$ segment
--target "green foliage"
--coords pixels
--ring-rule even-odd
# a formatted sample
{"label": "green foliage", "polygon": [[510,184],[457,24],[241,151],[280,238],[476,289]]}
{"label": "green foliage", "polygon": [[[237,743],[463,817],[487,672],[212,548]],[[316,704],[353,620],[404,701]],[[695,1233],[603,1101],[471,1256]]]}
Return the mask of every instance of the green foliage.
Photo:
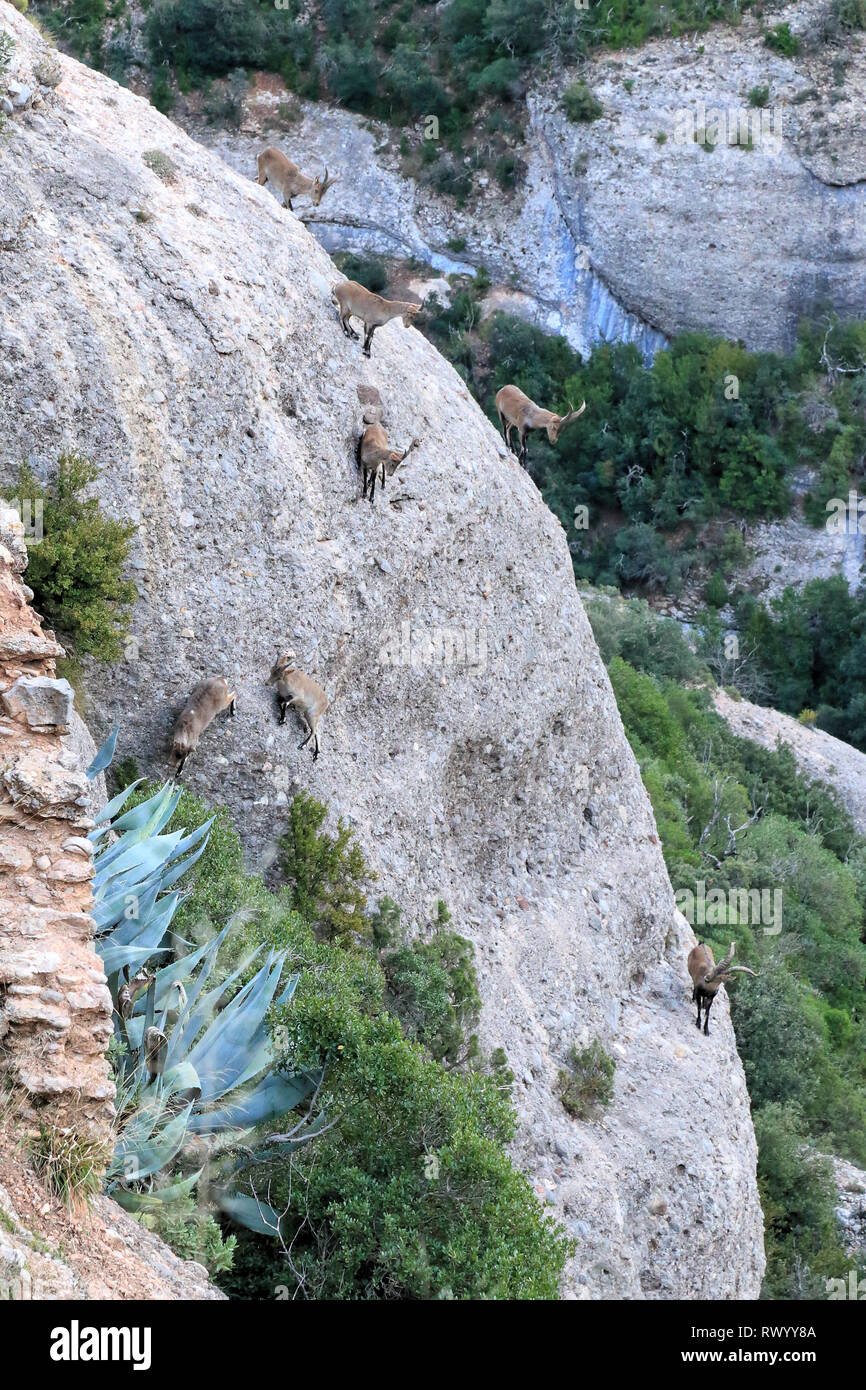
{"label": "green foliage", "polygon": [[704,598],[707,604],[713,608],[718,609],[724,607],[729,599],[728,589],[721,571],[715,570],[705,586],[704,591]]}
{"label": "green foliage", "polygon": [[766,608],[748,594],[741,597],[735,610],[743,648],[753,653],[752,660],[764,683],[770,700],[778,708],[796,717],[804,708],[815,709],[818,726],[859,748],[866,748],[866,698],[863,693],[863,680],[866,673],[866,588],[852,594],[843,575],[809,581],[798,591],[789,587]]}
{"label": "green foliage", "polygon": [[[830,390],[837,412],[818,428],[811,427],[807,389],[826,389],[821,356],[825,332],[804,327],[796,352],[789,357],[760,353],[701,334],[682,334],[647,367],[634,345],[599,345],[585,362],[562,340],[500,313],[481,321],[477,286],[461,283],[448,310],[435,305],[424,330],[456,367],[493,419],[493,398],[499,387],[512,381],[536,401],[559,411],[585,397],[587,413],[552,446],[542,432],[530,437],[529,464],[546,500],[568,531],[577,579],[632,590],[678,592],[694,565],[710,563],[726,576],[745,558],[742,536],[733,528],[710,549],[704,539],[715,518],[726,513],[748,517],[784,515],[790,507],[788,472],[794,463],[811,465],[821,480],[811,504],[825,521],[825,496],[847,496],[848,478],[866,451],[866,399],[860,400],[857,376],[840,376]],[[866,343],[852,325],[836,325],[829,336],[833,362],[846,366],[866,359]],[[576,507],[586,507],[592,524],[581,530],[573,525]]]}
{"label": "green foliage", "polygon": [[156,175],[163,183],[169,184],[175,181],[177,166],[170,156],[158,149],[146,150],[141,157],[143,161]]}
{"label": "green foliage", "polygon": [[651,674],[681,683],[698,680],[706,675],[705,669],[685,639],[679,624],[671,619],[657,617],[644,600],[625,600],[613,595],[605,596],[597,595],[584,600],[596,642],[606,666],[617,656],[638,671]]}
{"label": "green foliage", "polygon": [[797,56],[801,50],[800,40],[791,32],[788,21],[777,25],[765,34],[765,42],[766,46],[787,57]]}
{"label": "green foliage", "polygon": [[767,85],[751,87],[748,97],[749,105],[754,108],[765,108],[769,105],[770,97],[770,87]]}
{"label": "green foliage", "polygon": [[44,537],[29,549],[28,582],[34,592],[36,606],[58,630],[77,656],[89,654],[105,662],[119,658],[129,629],[129,608],[136,598],[135,585],[121,576],[136,526],[104,516],[97,500],[83,495],[100,474],[97,466],[73,451],[60,456],[56,473],[45,488],[38,482],[28,464],[21,467],[18,486],[21,498],[42,499]]}
{"label": "green foliage", "polygon": [[613,1098],[616,1062],[607,1052],[599,1040],[595,1039],[587,1048],[580,1049],[573,1045],[569,1051],[566,1067],[558,1073],[558,1086],[563,1105],[570,1115],[580,1119],[590,1118],[598,1108],[607,1106]]}
{"label": "green foliage", "polygon": [[591,123],[603,116],[603,108],[585,81],[580,80],[573,82],[562,94],[562,105],[568,120],[574,123]]}
{"label": "green foliage", "polygon": [[841,1246],[834,1218],[835,1193],[831,1165],[809,1147],[806,1128],[798,1105],[772,1102],[755,1113],[754,1120],[759,1152],[758,1175],[764,1213],[767,1262],[764,1296],[777,1299],[813,1299],[826,1297],[826,1279],[842,1277],[854,1264]]}
{"label": "green foliage", "polygon": [[[444,905],[436,908],[434,929],[417,959],[406,962],[398,908],[383,898],[365,930],[373,945],[348,952],[318,930],[320,896],[307,868],[320,863],[317,843],[322,822],[316,803],[300,799],[295,857],[307,896],[298,897],[297,880],[273,893],[244,869],[240,844],[223,811],[216,813],[207,846],[190,876],[193,888],[172,925],[195,939],[230,929],[219,954],[229,971],[260,944],[285,954],[301,977],[291,1001],[271,1010],[272,1039],[289,1074],[325,1067],[315,1113],[331,1125],[306,1150],[279,1153],[246,1169],[237,1190],[268,1195],[270,1205],[287,1212],[280,1229],[292,1249],[293,1274],[274,1239],[241,1230],[231,1272],[219,1275],[223,1287],[239,1296],[272,1298],[278,1285],[323,1298],[555,1298],[569,1246],[561,1232],[543,1213],[527,1180],[515,1170],[506,1152],[515,1121],[507,1096],[510,1075],[502,1052],[490,1059],[489,1075],[465,1066],[446,1069],[420,1043],[407,1037],[395,1010],[406,1005],[407,1027],[446,1054],[456,1041],[455,1021],[466,1030],[472,1026],[478,999],[469,950],[450,928]],[[186,791],[174,815],[187,824],[207,810]],[[399,1006],[386,973],[393,957],[400,958],[392,979],[402,992]],[[350,881],[371,879],[361,859]],[[314,913],[308,922],[295,909],[300,900]]]}
{"label": "green foliage", "polygon": [[834,0],[833,7],[833,12],[843,29],[851,31],[857,31],[866,29],[866,0]]}
{"label": "green foliage", "polygon": [[104,1144],[79,1135],[73,1130],[43,1124],[31,1146],[31,1155],[35,1169],[42,1177],[49,1191],[72,1209],[86,1202],[100,1190],[107,1156]]}
{"label": "green foliage", "polygon": [[324,939],[351,945],[370,935],[370,924],[366,914],[367,899],[363,886],[376,879],[376,874],[367,868],[359,845],[340,817],[334,837],[322,829],[328,809],[304,791],[294,798],[289,814],[289,828],[279,841],[279,866],[290,888],[292,907],[315,926]]}
{"label": "green foliage", "polygon": [[[826,1296],[824,1281],[847,1268],[836,1234],[826,1174],[807,1144],[839,1153],[857,1164],[866,1163],[866,1027],[861,1017],[862,984],[866,970],[863,924],[866,919],[866,841],[855,833],[851,819],[831,788],[801,776],[789,747],[768,750],[736,737],[711,708],[706,690],[684,689],[675,647],[644,635],[645,612],[623,620],[615,600],[598,599],[587,606],[591,622],[596,623],[625,729],[642,768],[674,888],[697,896],[698,889],[781,894],[780,934],[765,934],[764,925],[723,908],[700,929],[719,955],[735,937],[741,961],[759,971],[756,978],[741,977],[730,989],[732,1014],[759,1137],[759,1171],[768,1235],[767,1298]],[[641,663],[639,671],[622,659],[626,651]],[[727,825],[741,828],[731,841]]]}
{"label": "green foliage", "polygon": [[388,285],[388,274],[385,264],[378,257],[361,253],[344,253],[335,257],[337,265],[347,278],[355,281],[374,293],[385,293]]}
{"label": "green foliage", "polygon": [[135,1219],[142,1225],[156,1233],[183,1260],[192,1260],[204,1266],[212,1277],[231,1269],[238,1238],[234,1235],[225,1235],[211,1213],[198,1207],[191,1197],[181,1197],[169,1202],[161,1203],[152,1209],[136,1213]]}
{"label": "green foliage", "polygon": [[480,1018],[481,1002],[474,969],[474,949],[468,940],[440,925],[428,940],[404,940],[397,948],[385,953],[381,962],[387,983],[389,1003],[400,1020],[405,1035],[421,1044],[433,1058],[447,1066],[479,1064],[480,1052],[475,1032]]}

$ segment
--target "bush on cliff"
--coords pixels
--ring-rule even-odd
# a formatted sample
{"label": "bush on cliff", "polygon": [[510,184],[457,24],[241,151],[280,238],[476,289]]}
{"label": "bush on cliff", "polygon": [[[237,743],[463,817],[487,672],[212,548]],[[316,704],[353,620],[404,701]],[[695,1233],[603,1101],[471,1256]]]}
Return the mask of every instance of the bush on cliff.
{"label": "bush on cliff", "polygon": [[61,455],[57,468],[47,485],[41,485],[28,465],[21,466],[18,483],[20,498],[41,503],[43,536],[28,546],[27,582],[35,593],[34,604],[70,646],[74,657],[89,654],[103,661],[115,660],[121,655],[129,629],[130,607],[137,597],[134,583],[122,577],[136,525],[105,516],[97,499],[84,495],[100,474],[97,465],[75,451]]}

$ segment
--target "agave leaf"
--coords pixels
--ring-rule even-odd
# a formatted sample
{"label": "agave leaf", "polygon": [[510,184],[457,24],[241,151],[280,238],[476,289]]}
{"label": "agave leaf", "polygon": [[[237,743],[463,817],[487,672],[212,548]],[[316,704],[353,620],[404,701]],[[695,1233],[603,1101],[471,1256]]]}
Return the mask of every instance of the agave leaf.
{"label": "agave leaf", "polygon": [[165,1097],[172,1100],[180,1099],[187,1103],[192,1104],[200,1099],[201,1093],[201,1084],[194,1067],[188,1062],[183,1062],[166,1070],[162,1078],[162,1092]]}
{"label": "agave leaf", "polygon": [[261,1234],[275,1236],[280,1227],[280,1217],[273,1207],[263,1201],[238,1193],[222,1193],[215,1194],[220,1209],[234,1221],[252,1231]]}
{"label": "agave leaf", "polygon": [[189,1053],[188,1058],[202,1077],[204,1102],[223,1096],[244,1072],[246,1064],[244,1050],[264,1019],[278,985],[283,962],[281,955],[273,966],[265,965],[257,974],[231,1001]]}
{"label": "agave leaf", "polygon": [[202,1168],[190,1176],[165,1185],[148,1192],[140,1192],[117,1186],[112,1193],[113,1199],[128,1212],[151,1211],[157,1210],[163,1205],[191,1195],[205,1168]]}
{"label": "agave leaf", "polygon": [[117,974],[127,965],[132,973],[147,962],[154,954],[154,949],[151,945],[142,947],[123,944],[115,945],[109,941],[99,952],[106,976],[110,977]]}
{"label": "agave leaf", "polygon": [[[121,1134],[114,1151],[109,1176],[122,1176],[138,1180],[151,1176],[158,1172],[174,1159],[184,1143],[187,1131],[192,1105],[187,1105],[156,1133],[159,1116],[155,1116],[147,1139],[135,1133],[131,1134],[129,1124]],[[158,1107],[164,1115],[165,1105]]]}
{"label": "agave leaf", "polygon": [[86,776],[88,780],[92,780],[108,767],[113,759],[119,730],[119,724],[112,731],[97,751],[96,755],[86,770]]}
{"label": "agave leaf", "polygon": [[196,1110],[189,1122],[190,1133],[209,1134],[232,1129],[249,1128],[268,1122],[288,1112],[312,1094],[317,1083],[314,1074],[302,1074],[287,1078],[271,1071],[248,1093],[237,1092],[219,1107],[209,1110]]}
{"label": "agave leaf", "polygon": [[104,806],[94,817],[95,825],[88,838],[94,839],[97,834],[101,835],[107,831],[113,818],[122,808],[135,790],[144,779],[140,777],[127,786]]}

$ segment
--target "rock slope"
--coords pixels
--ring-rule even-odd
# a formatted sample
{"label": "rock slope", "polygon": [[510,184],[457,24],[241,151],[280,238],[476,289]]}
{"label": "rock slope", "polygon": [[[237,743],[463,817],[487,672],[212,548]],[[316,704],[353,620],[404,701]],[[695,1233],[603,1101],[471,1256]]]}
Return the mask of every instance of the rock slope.
{"label": "rock slope", "polygon": [[796,719],[773,709],[757,705],[744,699],[734,699],[722,689],[714,691],[714,701],[717,712],[724,717],[736,734],[772,750],[780,743],[790,746],[800,771],[810,778],[828,783],[835,788],[860,834],[866,833],[866,754],[820,729],[802,724]]}
{"label": "rock slope", "polygon": [[[192,130],[250,178],[265,130],[306,168],[350,169],[316,210],[300,201],[299,210],[329,249],[365,249],[427,261],[441,271],[483,265],[500,291],[500,305],[550,331],[561,332],[583,353],[599,338],[634,342],[648,356],[679,331],[707,331],[742,340],[752,349],[789,349],[801,316],[828,303],[843,316],[860,316],[866,296],[866,145],[861,96],[866,80],[866,36],[833,33],[831,0],[802,0],[759,17],[747,12],[737,28],[719,24],[706,33],[652,41],[635,50],[600,53],[580,72],[604,108],[601,120],[572,125],[561,108],[562,91],[579,74],[555,71],[530,90],[528,139],[519,151],[527,176],[514,194],[504,194],[494,179],[482,174],[464,210],[403,176],[397,151],[401,132],[321,104],[302,103],[302,119],[280,135],[272,130],[279,103],[288,99],[277,78],[261,76],[247,100],[239,133],[192,120]],[[765,47],[763,33],[778,22],[789,22],[803,50],[789,59]],[[696,134],[700,111],[723,113],[720,130],[708,127],[712,150],[685,136],[689,119]],[[729,147],[725,138],[741,124],[753,147]],[[765,108],[750,105],[752,91],[767,87]],[[457,255],[447,245],[457,237],[464,243]]]}
{"label": "rock slope", "polygon": [[77,751],[68,745],[73,712],[71,686],[54,678],[54,658],[64,652],[50,633],[43,633],[17,577],[28,560],[14,511],[0,513],[0,813],[0,1075],[16,1087],[18,1120],[26,1125],[70,1128],[99,1145],[109,1135],[115,1094],[105,1055],[111,1031],[111,1002],[101,964],[93,948],[90,881],[93,875],[92,850],[85,837],[92,825],[89,788]]}
{"label": "rock slope", "polygon": [[181,1260],[110,1200],[101,1196],[72,1210],[50,1193],[33,1168],[31,1145],[49,1131],[74,1136],[89,1147],[95,1167],[105,1164],[112,1148],[115,1090],[104,1053],[112,1031],[111,1002],[100,960],[93,949],[90,882],[93,864],[86,838],[98,785],[85,780],[84,769],[96,750],[72,707],[72,688],[54,676],[53,659],[62,649],[41,627],[27,600],[29,594],[19,577],[27,558],[16,513],[0,511],[0,1063],[0,1300],[61,1299],[221,1299],[202,1266]]}
{"label": "rock slope", "polygon": [[[122,723],[123,749],[156,775],[164,772],[172,717],[197,678],[222,671],[238,687],[238,717],[214,724],[187,767],[190,787],[231,807],[255,863],[269,863],[293,790],[304,786],[352,823],[385,891],[421,922],[441,895],[478,950],[485,1044],[505,1046],[514,1072],[521,1126],[514,1154],[580,1243],[566,1290],[569,1297],[732,1298],[756,1296],[764,1263],[749,1103],[726,1006],[709,1040],[695,1032],[684,965],[691,932],[676,915],[649,804],[575,588],[565,535],[452,370],[417,332],[396,321],[377,332],[370,362],[339,332],[329,294],[336,273],[325,253],[293,216],[129,92],[65,59],[61,83],[36,112],[17,115],[0,149],[0,176],[8,193],[0,283],[4,307],[0,450],[7,479],[23,453],[44,473],[62,448],[74,444],[104,466],[99,488],[105,506],[139,521],[133,564],[140,595],[126,661],[88,672],[94,732]],[[277,650],[291,645],[332,696],[316,764],[291,720],[281,729],[265,679]],[[380,388],[394,445],[421,442],[373,508],[361,499],[354,457],[360,383]],[[597,1124],[574,1123],[556,1098],[557,1073],[570,1046],[599,1036],[617,1060],[615,1101]],[[19,65],[33,67],[42,49],[36,33],[3,2],[0,23],[14,34]]]}

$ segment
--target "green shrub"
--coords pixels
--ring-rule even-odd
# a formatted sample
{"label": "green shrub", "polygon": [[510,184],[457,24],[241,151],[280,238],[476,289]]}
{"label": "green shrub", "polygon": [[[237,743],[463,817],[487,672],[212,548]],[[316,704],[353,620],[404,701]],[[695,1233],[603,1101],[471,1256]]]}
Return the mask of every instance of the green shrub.
{"label": "green shrub", "polygon": [[439,923],[432,937],[425,940],[404,941],[397,948],[382,954],[382,966],[388,986],[388,997],[407,1037],[419,1042],[434,1059],[448,1066],[477,1065],[481,1057],[475,1030],[480,1018],[481,1004],[474,967],[474,949],[469,941],[452,931],[446,931],[447,913],[440,903]]}
{"label": "green shrub", "polygon": [[142,155],[142,160],[156,175],[163,183],[170,184],[174,182],[177,171],[177,166],[170,156],[158,149],[146,150]]}
{"label": "green shrub", "polygon": [[598,1108],[607,1106],[613,1098],[616,1061],[607,1052],[599,1040],[595,1039],[587,1048],[582,1049],[572,1046],[569,1052],[566,1067],[558,1073],[558,1087],[564,1108],[575,1118],[584,1119],[590,1118]]}
{"label": "green shrub", "polygon": [[[569,1243],[538,1202],[527,1179],[515,1169],[506,1152],[516,1124],[507,1094],[510,1077],[502,1050],[490,1059],[490,1072],[444,1067],[404,1033],[377,950],[385,960],[402,949],[399,910],[384,898],[367,927],[374,944],[350,952],[327,940],[294,910],[295,887],[271,893],[259,879],[244,872],[241,845],[224,812],[217,813],[204,854],[190,874],[191,890],[172,924],[177,933],[199,941],[235,922],[224,948],[239,966],[258,945],[286,953],[301,978],[290,1004],[272,1010],[272,1037],[288,1072],[326,1067],[316,1112],[330,1127],[305,1148],[255,1165],[246,1171],[247,1194],[257,1193],[286,1215],[281,1229],[292,1250],[291,1268],[275,1239],[238,1230],[232,1269],[216,1275],[223,1288],[240,1297],[272,1298],[282,1286],[307,1297],[346,1299],[443,1298],[556,1298]],[[457,1025],[470,1028],[476,1007],[470,952],[448,930],[447,911],[438,907],[431,945],[447,946],[397,970],[408,1027],[447,1053]],[[311,816],[298,807],[312,846],[295,851],[314,914],[320,899],[307,868],[318,857],[319,815]],[[196,822],[206,808],[185,790],[169,830]],[[372,877],[356,861],[350,883]],[[447,981],[441,993],[434,971],[441,965]]]}
{"label": "green shrub", "polygon": [[525,174],[525,164],[511,151],[507,151],[496,160],[494,166],[494,175],[501,187],[505,189],[514,189]]}
{"label": "green shrub", "polygon": [[348,278],[359,283],[372,292],[383,293],[388,287],[388,274],[385,264],[377,257],[360,253],[345,253],[334,258],[340,269]]}
{"label": "green shrub", "polygon": [[138,595],[134,583],[121,577],[136,525],[105,517],[97,500],[83,495],[100,474],[96,465],[75,451],[61,455],[54,477],[43,488],[27,464],[19,472],[20,497],[43,500],[43,538],[29,549],[27,577],[37,607],[54,626],[76,657],[86,654],[107,662],[119,658],[129,631],[129,610]]}
{"label": "green shrub", "polygon": [[758,1147],[758,1176],[764,1214],[767,1263],[763,1296],[779,1299],[813,1299],[826,1297],[826,1279],[842,1276],[855,1265],[841,1246],[834,1215],[836,1197],[830,1161],[811,1150],[802,1114],[795,1104],[771,1103],[753,1113]]}
{"label": "green shrub", "polygon": [[293,800],[289,813],[289,828],[279,841],[279,867],[288,884],[292,907],[315,926],[324,939],[350,945],[371,935],[370,919],[365,915],[367,900],[364,887],[376,878],[376,874],[367,868],[359,845],[340,817],[337,824],[337,833],[333,836],[322,830],[328,809],[307,793],[301,791]]}
{"label": "green shrub", "polygon": [[235,1235],[225,1236],[211,1213],[198,1207],[191,1197],[182,1197],[166,1203],[161,1203],[152,1210],[136,1213],[135,1218],[140,1224],[156,1233],[183,1260],[192,1260],[204,1266],[212,1277],[231,1269],[237,1240]]}
{"label": "green shrub", "polygon": [[801,50],[800,40],[791,32],[788,22],[779,24],[765,34],[765,42],[766,46],[787,57],[797,56]]}
{"label": "green shrub", "polygon": [[80,1136],[73,1130],[42,1124],[37,1138],[30,1147],[35,1170],[41,1175],[49,1191],[71,1208],[77,1208],[101,1190],[103,1174],[110,1154],[103,1142]]}
{"label": "green shrub", "polygon": [[591,123],[603,116],[603,108],[585,81],[579,80],[571,84],[563,93],[561,103],[569,121],[576,123]]}
{"label": "green shrub", "polygon": [[727,586],[721,572],[717,569],[707,582],[704,588],[704,598],[708,605],[719,610],[727,604],[729,597]]}
{"label": "green shrub", "polygon": [[763,86],[756,86],[751,89],[748,96],[749,105],[754,108],[765,108],[769,105],[770,97],[770,88],[767,84]]}

